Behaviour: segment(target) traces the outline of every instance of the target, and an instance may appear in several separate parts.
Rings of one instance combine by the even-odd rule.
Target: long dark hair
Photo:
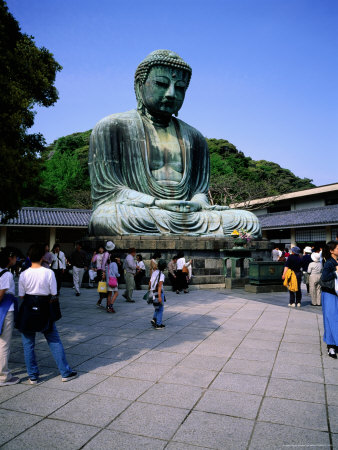
[[[327,243],[323,249],[322,255],[325,260],[327,261],[331,256],[331,251],[332,251],[338,246],[338,242],[337,240],[335,241],[331,241]]]

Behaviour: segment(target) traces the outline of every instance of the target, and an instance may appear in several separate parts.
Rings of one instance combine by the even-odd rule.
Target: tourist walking
[[[325,262],[321,277],[321,283],[322,293],[321,297],[324,327],[324,342],[326,342],[329,356],[335,359],[338,357],[336,353],[338,345],[338,291],[337,287],[338,281],[338,241],[329,241],[323,249],[323,256]]]
[[[110,253],[110,258],[106,268],[106,277],[108,297],[107,298],[107,313],[115,313],[113,305],[118,296],[118,279],[120,275],[118,269],[116,262]],[[114,291],[114,296],[113,294]]]
[[[135,289],[135,282],[134,278],[136,273],[136,261],[135,263],[136,250],[135,248],[131,248],[128,250],[128,254],[124,262],[125,275],[126,285],[126,289],[123,295],[127,302],[134,303],[136,302],[132,299],[133,290]]]
[[[311,256],[312,252],[312,250],[310,246],[306,246],[304,249],[304,253],[302,259],[303,279],[304,284],[306,285],[307,293],[308,295],[310,291],[309,282],[309,274],[307,273],[309,264],[312,262]]]
[[[95,255],[92,260],[96,264],[96,268],[97,278],[98,282],[102,281],[106,271],[109,258],[109,252],[114,250],[115,244],[111,241],[107,241],[105,248],[101,245],[98,249],[98,251]],[[96,305],[100,307],[103,299],[108,295],[104,293],[99,293],[99,298]]]
[[[145,265],[143,261],[143,258],[141,254],[137,254],[136,257],[136,267],[135,282],[136,288],[137,290],[141,290],[141,286],[142,280],[146,273],[146,269]]]
[[[61,251],[60,246],[59,244],[54,244],[52,251],[53,261],[52,259],[51,267],[55,275],[56,280],[57,284],[57,296],[58,294],[59,296],[61,287],[63,275],[66,268],[66,259],[65,254]]]
[[[291,248],[291,254],[288,259],[285,263],[282,278],[284,280],[290,278],[291,283],[289,285],[289,307],[295,307],[295,303],[296,301],[297,307],[301,307],[301,297],[302,299],[301,284],[302,275],[301,266],[301,260],[300,255],[301,251],[299,247],[296,246]]]
[[[311,300],[312,305],[317,306],[321,306],[321,287],[319,283],[323,266],[320,261],[320,257],[319,253],[312,252],[311,256],[312,262],[308,265],[309,283],[310,290]]]
[[[95,259],[96,251],[94,251],[90,263],[89,267],[88,274],[89,279],[88,286],[89,289],[94,287],[94,282],[97,276],[97,272]]]
[[[152,296],[154,311],[153,317],[151,323],[156,330],[161,330],[166,326],[162,323],[163,317],[164,303],[165,299],[163,287],[165,279],[164,271],[167,265],[163,259],[158,262],[158,268],[153,273],[150,279],[149,284],[150,295]]]
[[[53,260],[53,256],[51,252],[49,250],[49,245],[45,243],[44,248],[45,251],[42,262],[42,266],[46,268],[50,268]]]
[[[171,283],[172,286],[172,290],[174,293],[177,289],[177,256],[174,256],[170,262],[168,264],[168,273],[169,279]]]
[[[61,375],[63,383],[69,381],[76,377],[77,373],[71,369],[67,362],[63,346],[51,314],[50,301],[55,299],[57,292],[56,280],[53,271],[46,268],[41,265],[44,254],[44,247],[38,244],[34,244],[30,250],[30,258],[33,265],[21,274],[19,280],[19,295],[23,300],[19,313],[18,324],[19,331],[21,332],[26,366],[30,384],[37,384],[39,377],[39,371],[35,354],[35,340],[36,332],[42,332],[47,340],[50,349]]]
[[[150,278],[155,270],[157,270],[158,262],[158,261],[161,257],[161,253],[158,251],[156,251],[153,256],[150,262]]]
[[[189,293],[187,279],[188,270],[188,266],[191,264],[192,260],[186,262],[183,251],[180,251],[177,256],[177,288],[176,292],[178,295],[182,289],[185,293]]]
[[[272,250],[271,255],[272,261],[276,261],[277,262],[280,256],[280,252],[278,247],[276,247]]]
[[[20,382],[19,378],[13,376],[8,367],[8,362],[10,351],[10,347],[14,323],[14,317],[15,309],[17,309],[17,301],[15,297],[15,285],[13,275],[10,271],[11,267],[15,266],[16,262],[16,254],[5,248],[0,253],[0,386],[7,386],[16,384]]]
[[[72,254],[70,259],[73,266],[73,280],[75,291],[75,296],[80,296],[80,290],[84,273],[86,266],[87,255],[82,249],[82,244],[79,242],[77,242],[75,251]]]

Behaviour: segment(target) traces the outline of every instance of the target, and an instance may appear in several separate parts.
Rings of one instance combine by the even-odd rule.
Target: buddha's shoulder
[[[138,119],[138,114],[136,110],[131,110],[125,112],[112,114],[101,119],[95,126],[93,130],[94,132],[99,130],[102,131],[106,129],[110,129],[116,127],[120,125],[124,125],[129,122]]]
[[[202,133],[192,126],[183,121],[179,119],[176,119],[178,122],[180,126],[181,130],[188,134],[195,139],[200,140],[204,142],[206,142],[205,138],[202,134]]]

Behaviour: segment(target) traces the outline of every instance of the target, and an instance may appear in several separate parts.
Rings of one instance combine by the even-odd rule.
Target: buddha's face
[[[186,71],[165,66],[153,66],[150,71],[146,81],[141,87],[141,92],[144,105],[150,114],[156,117],[158,116],[169,117],[178,112],[183,103],[186,89],[188,85],[189,74]]]

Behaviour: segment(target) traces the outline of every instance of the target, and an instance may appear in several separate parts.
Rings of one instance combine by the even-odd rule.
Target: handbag
[[[103,281],[101,281],[98,283],[97,292],[100,293],[107,293],[107,283]]]
[[[113,288],[117,287],[118,283],[117,282],[117,278],[115,277],[109,277],[108,283],[111,288]]]
[[[182,273],[184,273],[188,274],[189,273],[188,268],[189,267],[183,266],[182,271]]]
[[[330,293],[334,295],[338,295],[336,294],[335,283],[335,279],[334,279],[327,281],[323,281],[321,277],[318,283],[319,285]]]

